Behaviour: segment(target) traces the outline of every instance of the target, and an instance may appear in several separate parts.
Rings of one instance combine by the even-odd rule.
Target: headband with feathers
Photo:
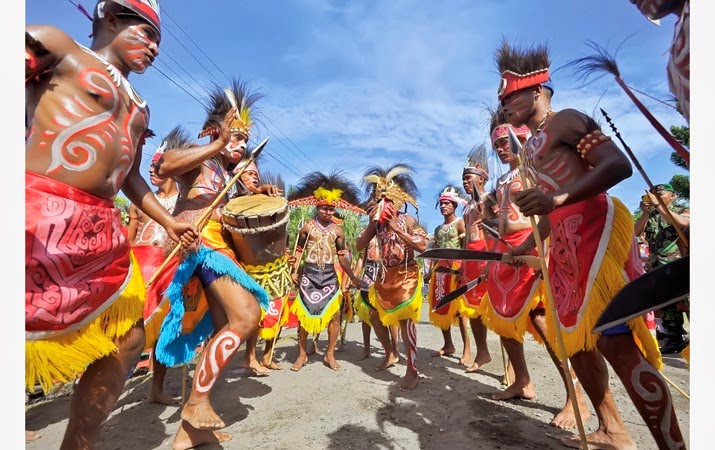
[[[498,139],[504,138],[508,138],[508,132],[509,126],[514,131],[517,137],[526,139],[529,135],[530,131],[527,125],[523,125],[518,128],[516,128],[508,124],[506,120],[503,116],[501,108],[494,110],[488,109],[491,115],[490,124],[490,129],[491,143],[493,148],[496,148],[495,143]]]
[[[230,125],[231,133],[241,133],[247,140],[250,136],[250,131],[253,125],[252,110],[254,105],[263,95],[256,93],[249,93],[246,83],[234,78],[231,81],[230,87],[224,88],[215,84],[209,94],[209,103],[206,109],[207,117],[201,131],[198,136],[199,138],[207,136],[217,136],[220,132],[222,122],[226,114],[233,107],[237,108],[236,116]]]
[[[362,183],[365,189],[366,195],[378,202],[383,198],[385,198],[393,202],[396,209],[400,210],[407,202],[413,206],[418,210],[416,198],[419,195],[417,187],[411,176],[412,168],[406,164],[397,164],[386,169],[376,166],[369,167],[364,174]]]
[[[467,155],[467,161],[465,167],[464,167],[462,176],[469,174],[479,175],[484,178],[484,182],[489,180],[487,151],[486,145],[483,143],[474,146]]]
[[[301,179],[296,187],[288,195],[289,205],[296,206],[331,206],[363,214],[366,212],[356,205],[359,204],[359,190],[355,185],[347,179],[342,171],[334,171],[328,175],[317,171],[308,174]]]
[[[549,56],[549,51],[547,45],[538,45],[525,49],[518,49],[511,46],[505,39],[495,53],[495,61],[501,77],[498,93],[499,100],[516,91],[549,82],[549,69],[551,62]]]
[[[437,197],[435,207],[439,209],[439,203],[443,200],[447,200],[459,205],[465,206],[469,201],[465,197],[465,195],[460,187],[451,185],[447,185],[440,193]]]

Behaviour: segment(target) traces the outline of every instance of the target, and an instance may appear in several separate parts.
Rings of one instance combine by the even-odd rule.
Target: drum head
[[[284,211],[287,207],[287,200],[283,197],[273,197],[262,194],[255,194],[249,196],[241,197],[230,200],[223,209],[223,214],[228,216],[237,217],[245,217],[268,216]]]

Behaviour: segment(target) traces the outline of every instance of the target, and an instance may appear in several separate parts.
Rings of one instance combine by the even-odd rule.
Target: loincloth
[[[263,311],[263,317],[259,325],[259,337],[266,340],[273,339],[276,335],[279,329],[287,322],[290,312],[288,308],[286,307],[291,286],[290,267],[287,262],[286,256],[282,256],[274,261],[260,266],[244,265],[244,269],[248,275],[256,281],[268,294],[270,300],[268,309]]]
[[[398,325],[400,321],[410,319],[417,323],[420,319],[422,300],[422,288],[423,282],[420,269],[415,261],[411,261],[408,265],[402,264],[390,267],[385,267],[382,275],[372,286],[369,293],[370,304],[377,310],[381,321],[385,326]]]
[[[429,318],[431,323],[442,330],[448,330],[454,323],[459,311],[460,301],[463,301],[461,297],[441,307],[435,311],[434,308],[444,296],[454,290],[458,287],[456,274],[444,272],[439,272],[435,270],[438,267],[448,268],[457,272],[461,265],[461,261],[455,261],[439,260],[434,263],[428,287]]]
[[[208,304],[204,292],[204,287],[198,277],[213,273],[212,280],[225,276],[229,277],[253,295],[263,311],[267,310],[270,300],[266,291],[241,268],[221,234],[221,223],[214,220],[210,220],[202,230],[201,235],[202,243],[197,251],[187,253],[179,264],[169,285],[163,295],[169,299],[170,309],[162,324],[156,348],[157,360],[169,367],[185,364],[193,358],[197,346],[209,338],[214,330],[213,322],[208,310]]]
[[[551,225],[549,273],[554,299],[568,357],[579,351],[595,349],[599,336],[591,332],[595,323],[615,294],[627,283],[643,272],[635,239],[633,220],[627,208],[616,198],[601,194],[593,198],[557,209],[549,215]],[[627,324],[645,357],[659,370],[662,365],[661,357],[657,342],[650,332],[642,316],[627,322]],[[547,338],[553,349],[559,353],[555,335],[556,318],[547,310]]]
[[[488,285],[485,281],[480,283],[457,300],[459,303],[459,309],[460,315],[470,318],[476,318],[480,316],[479,307]],[[462,265],[462,285],[466,285],[469,282],[476,279],[480,276],[487,265],[487,261],[464,261]],[[483,251],[487,250],[486,240],[474,240],[466,244],[467,249]]]
[[[530,316],[531,311],[543,306],[542,302],[545,298],[545,292],[538,273],[528,266],[524,265],[517,267],[495,261],[489,268],[486,292],[480,305],[479,312],[485,325],[499,335],[519,342],[523,342],[525,332],[529,331],[539,343],[541,339],[533,326]],[[524,242],[532,233],[531,227],[501,236],[504,240],[514,247]],[[497,241],[495,251],[503,253],[509,249],[506,244]],[[537,250],[533,249],[529,254],[538,255]]]
[[[313,263],[304,263],[300,273],[296,298],[291,308],[291,312],[297,316],[301,327],[309,333],[318,333],[324,329],[340,308],[342,299],[341,283],[342,277],[333,264],[327,264],[323,267]]]
[[[43,176],[26,171],[26,255],[25,259],[26,275],[25,373],[27,386],[32,389],[37,381],[47,393],[55,382],[68,382],[83,372],[90,363],[116,351],[115,339],[123,336],[141,319],[145,298],[142,277],[121,224],[121,215],[111,199],[101,198]]]

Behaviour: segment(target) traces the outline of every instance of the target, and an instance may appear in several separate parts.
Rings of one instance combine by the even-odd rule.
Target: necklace
[[[114,65],[92,50],[80,44],[78,44],[84,51],[92,55],[105,64],[107,70],[115,85],[126,92],[129,97],[138,108],[143,109],[146,107],[146,101],[137,93],[133,87],[120,71]]]
[[[545,124],[549,117],[553,114],[553,110],[549,109],[544,117],[538,126],[537,125],[536,131],[537,133],[541,132]]]

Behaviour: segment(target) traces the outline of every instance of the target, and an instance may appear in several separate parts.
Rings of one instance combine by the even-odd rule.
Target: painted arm
[[[43,25],[32,25],[26,27],[25,80],[26,85],[32,82],[37,82],[43,74],[53,69],[72,49],[77,47],[76,42],[60,29],[51,26]]]
[[[397,218],[395,214],[389,221],[389,225],[407,246],[418,252],[424,252],[426,249],[428,240],[427,235],[424,231],[417,231],[417,227],[416,220],[410,216],[407,216],[406,224],[407,232],[402,231],[402,230],[397,223]]]

